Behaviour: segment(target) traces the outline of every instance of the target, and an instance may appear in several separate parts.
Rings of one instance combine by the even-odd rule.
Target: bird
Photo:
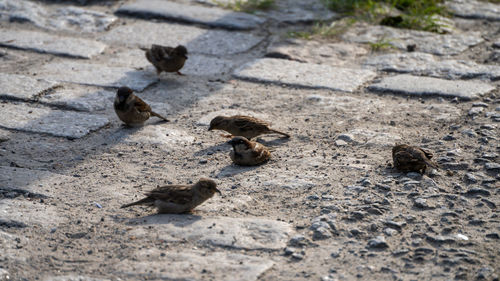
[[[120,206],[124,208],[137,205],[144,205],[157,208],[159,214],[174,214],[189,213],[196,207],[212,197],[216,192],[220,194],[222,193],[217,189],[215,181],[207,178],[201,178],[199,181],[192,185],[169,185],[158,187],[146,193],[146,197],[138,201]]]
[[[175,72],[180,75],[184,75],[179,70],[184,66],[185,62],[188,58],[187,56],[188,52],[186,47],[182,45],[178,45],[176,48],[165,46],[157,45],[153,44],[150,49],[146,48],[140,48],[145,51],[145,55],[148,61],[151,62],[156,69],[159,76],[162,71],[169,72]]]
[[[233,148],[230,152],[230,157],[233,162],[238,165],[246,166],[250,166],[259,165],[269,160],[271,155],[270,151],[263,145],[253,141],[249,141],[246,137],[237,136],[232,139],[228,142]]]
[[[415,146],[411,146],[403,144],[396,144],[392,149],[392,155],[395,168],[401,171],[406,172],[418,172],[422,174],[425,173],[426,168],[429,167],[436,169],[440,168],[438,164],[430,160],[433,156],[433,154],[421,148]]]
[[[121,121],[130,126],[136,126],[141,125],[152,116],[155,116],[167,122],[170,121],[163,116],[153,111],[150,106],[141,99],[135,95],[131,89],[127,87],[120,87],[117,92],[117,94],[114,103],[114,108],[116,113]]]
[[[259,119],[253,117],[240,115],[236,115],[228,117],[222,116],[218,116],[212,119],[208,130],[210,131],[216,129],[225,131],[229,133],[234,136],[240,136],[244,137],[249,140],[260,135],[265,134],[269,134],[276,133],[284,136],[289,139],[290,135],[289,134],[282,132],[269,128],[269,123]]]

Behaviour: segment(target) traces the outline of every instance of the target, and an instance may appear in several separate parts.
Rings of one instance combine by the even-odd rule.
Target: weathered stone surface
[[[296,61],[337,66],[343,65],[349,62],[353,62],[355,59],[368,53],[367,49],[366,49],[354,44],[342,43],[328,43],[295,39],[289,39],[282,41],[275,41],[268,47],[266,57],[282,58]]]
[[[146,276],[164,280],[207,280],[250,281],[257,280],[260,275],[272,267],[274,262],[268,259],[262,257],[258,257],[228,252],[212,252],[185,250],[181,252],[165,251],[162,256],[162,251],[155,248],[136,252],[133,260],[124,260],[116,266],[116,273],[130,275],[131,277]],[[152,261],[151,257],[156,257]]]
[[[6,130],[0,129],[0,143],[6,141],[8,141],[10,138],[10,132]]]
[[[492,3],[472,0],[454,0],[452,1],[447,1],[446,4],[447,7],[454,15],[465,18],[480,19],[484,19],[496,21],[500,21],[500,5]]]
[[[245,13],[230,11],[214,7],[210,7],[191,5],[162,0],[137,0],[136,2],[125,4],[118,9],[115,13],[122,14],[133,15],[145,18],[156,18],[173,20],[204,25],[212,27],[218,27],[230,29],[236,29],[243,30],[256,28],[266,20],[253,15]]]
[[[39,101],[43,103],[79,111],[89,111],[87,112],[99,111],[112,108],[114,97],[116,93],[112,91],[106,90],[89,89],[80,87],[72,87],[64,86],[64,88],[60,88],[41,97]]]
[[[82,63],[74,61],[61,61],[57,62],[54,62],[43,65],[39,71],[39,76],[47,79],[94,86],[109,87],[113,87],[117,88],[123,86],[127,86],[136,91],[141,91],[154,82],[158,80],[156,73],[141,71],[132,68],[120,67],[111,67],[104,65]]]
[[[354,129],[349,131],[348,135],[350,135],[355,143],[359,144],[390,147],[394,146],[394,144],[400,141],[401,137],[395,133],[387,132],[382,132],[374,131],[367,129]]]
[[[398,93],[412,95],[433,95],[449,97],[456,97],[465,100],[470,100],[479,98],[480,96],[489,92],[495,89],[495,87],[485,83],[474,81],[454,81],[435,78],[413,76],[404,74],[391,77],[385,77],[379,82],[375,83],[368,87],[369,90],[387,92]]]
[[[358,88],[359,86],[375,77],[375,72],[368,70],[355,69],[335,67],[323,65],[303,63],[293,61],[277,59],[266,58],[264,59],[258,59],[244,65],[234,71],[234,76],[241,79],[244,79],[281,84],[285,84],[293,86],[313,88],[323,88],[347,92],[351,92]]]
[[[161,126],[161,123],[144,126],[140,128],[124,128],[123,132],[124,136],[123,142],[129,143],[150,144],[159,144],[161,149],[170,150],[175,147],[191,145],[195,139],[195,137],[182,130],[172,128],[171,125],[165,126]],[[162,122],[160,119],[151,118],[147,123]],[[168,118],[167,114],[164,116]]]
[[[184,66],[180,71],[184,74],[191,76],[206,76],[223,75],[229,72],[237,63],[233,60],[198,54],[188,54],[188,60],[186,61]],[[135,68],[140,67],[146,68],[147,71],[156,73],[156,70],[146,58],[144,50],[136,49],[131,49],[109,57],[111,63],[115,65],[131,67]],[[161,76],[176,75],[175,73],[169,74],[162,73]]]
[[[90,58],[103,52],[106,47],[105,44],[91,40],[79,38],[67,37],[59,36],[41,32],[20,30],[4,30],[0,29],[0,39],[1,37],[0,46],[10,47],[20,49],[29,50],[41,53],[47,53],[56,55],[80,58]]]
[[[337,14],[325,8],[323,3],[319,0],[298,1],[294,0],[283,0],[279,1],[275,1],[273,6],[271,9],[263,11],[254,11],[256,15],[273,19],[275,21],[286,23],[310,23],[318,21],[327,20],[337,16]],[[206,5],[217,6],[229,6],[234,5],[241,0],[197,0],[195,1]]]
[[[481,32],[476,32],[452,34],[447,34],[443,35],[429,32],[421,31],[400,29],[384,26],[358,26],[347,31],[342,37],[343,39],[351,42],[364,43],[375,43],[383,41],[387,41],[395,47],[402,50],[406,50],[408,45],[416,44],[416,51],[440,55],[455,55],[464,51],[470,47],[478,44],[484,41],[481,36]]]
[[[25,100],[34,100],[40,95],[44,92],[53,88],[60,84],[59,83],[42,79],[36,79],[31,77],[20,75],[12,74],[0,73],[0,85],[3,85],[0,89],[0,97]]]
[[[256,45],[263,40],[263,37],[241,32],[218,30],[206,30],[193,26],[165,23],[156,23],[143,21],[139,21],[134,23],[116,27],[101,37],[102,40],[128,46],[145,46],[149,47],[152,43],[169,46],[185,45],[189,52],[193,52],[212,55],[222,55],[240,53],[248,50]]]
[[[53,110],[46,108],[36,108],[21,104],[17,105],[13,104],[1,104],[0,109],[3,116],[9,116],[9,118],[0,118],[0,126],[11,129],[39,133],[46,133],[51,135],[72,138],[79,138],[85,136],[90,132],[99,129],[110,122],[106,117],[92,114],[67,111]]]
[[[277,250],[285,247],[288,237],[292,231],[291,226],[286,223],[272,220],[256,218],[231,218],[227,217],[211,218],[181,215],[155,215],[135,220],[138,222],[154,228],[159,238],[168,241],[187,241],[204,244],[242,249],[260,249]],[[151,231],[148,227],[134,229],[128,233],[138,236],[148,235]]]
[[[337,14],[325,8],[323,2],[316,0],[301,1],[291,0],[284,0],[280,1],[275,1],[275,7],[263,13],[267,17],[280,22],[289,23],[308,23],[331,19],[337,16]]]
[[[409,53],[387,54],[368,58],[363,64],[375,67],[379,70],[394,72],[410,73],[416,75],[431,76],[452,79],[485,78],[495,80],[500,79],[500,66],[494,65],[485,65],[477,64],[473,61],[457,60],[436,60],[434,56],[429,54],[415,52]]]
[[[65,30],[91,32],[95,32],[102,31],[108,28],[111,24],[117,20],[117,17],[96,11],[70,6],[57,8],[56,10],[47,9],[43,6],[33,2],[25,0],[0,0],[0,20],[5,21],[9,21],[28,22],[34,25],[45,29],[54,30]]]
[[[42,196],[46,195],[50,196],[56,191],[51,187],[61,183],[72,178],[70,177],[46,171],[29,169],[23,168],[0,166],[0,181],[3,183],[0,189],[9,190],[17,190],[19,194],[15,195],[22,195],[26,192]]]
[[[56,226],[60,223],[64,223],[66,219],[60,216],[60,212],[54,206],[42,203],[37,200],[28,201],[28,200],[15,198],[15,199],[2,200],[0,206],[0,221],[8,222],[11,224],[16,224],[24,227],[28,227],[34,224],[41,226],[45,228],[50,228]]]
[[[60,276],[49,276],[43,279],[45,281],[109,281],[109,279],[104,279],[101,277],[95,277],[97,278],[87,276],[75,275],[64,275]]]

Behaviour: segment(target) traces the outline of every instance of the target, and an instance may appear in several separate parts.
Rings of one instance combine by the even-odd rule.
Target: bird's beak
[[[218,193],[220,193],[218,194],[222,196],[222,194],[220,190],[216,188],[215,187],[215,191]]]
[[[213,127],[211,125],[208,130],[209,131],[213,130]]]
[[[233,145],[234,144],[233,140],[230,140],[226,142],[226,144]]]
[[[182,56],[187,60],[188,59],[187,55]]]

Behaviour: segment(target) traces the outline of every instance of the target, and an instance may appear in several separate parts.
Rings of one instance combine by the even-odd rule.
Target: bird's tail
[[[138,201],[127,204],[122,205],[120,208],[126,208],[132,206],[139,205],[147,203],[151,203],[151,199],[149,198],[144,198],[140,200],[138,200]]]
[[[158,117],[158,118],[162,119],[167,122],[169,122],[169,120],[165,117],[155,112],[151,112],[151,115],[154,116]]]
[[[439,169],[440,168],[438,163],[437,165],[437,163],[426,158],[425,160],[424,158],[424,161],[426,165],[435,169]]]
[[[275,133],[285,136],[286,138],[290,138],[290,135],[286,133],[272,129],[268,130],[273,133]]]

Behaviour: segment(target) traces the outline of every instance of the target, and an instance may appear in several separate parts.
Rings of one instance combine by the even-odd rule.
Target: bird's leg
[[[179,71],[176,71],[177,74],[181,76],[185,76],[185,74],[183,74]]]

